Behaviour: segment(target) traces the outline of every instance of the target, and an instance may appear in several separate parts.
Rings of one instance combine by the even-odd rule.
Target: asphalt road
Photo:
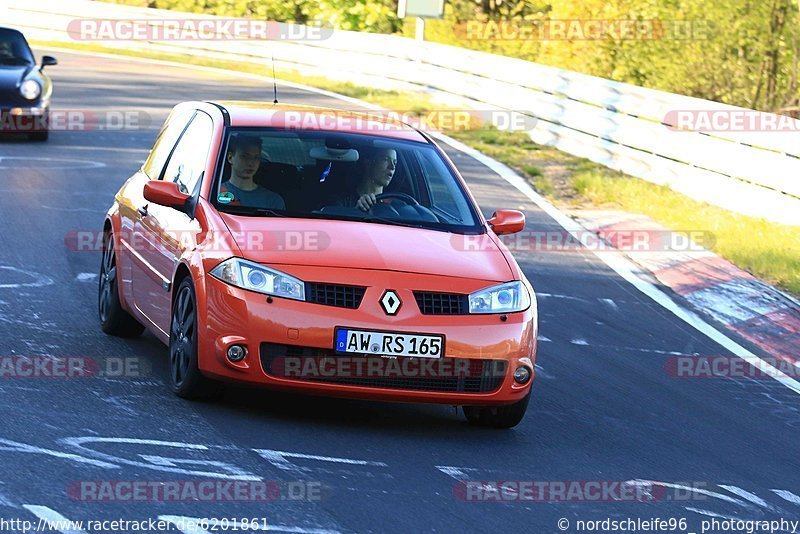
[[[701,521],[715,516],[747,519],[800,518],[800,412],[797,395],[773,380],[679,379],[665,372],[665,361],[675,354],[728,355],[723,349],[640,293],[589,252],[521,252],[516,257],[539,294],[540,326],[539,369],[527,418],[513,431],[474,429],[451,407],[327,399],[230,388],[219,403],[191,403],[172,396],[167,387],[167,350],[151,335],[124,341],[101,333],[95,308],[99,252],[76,251],[64,243],[69,232],[98,230],[115,192],[142,162],[166,114],[176,102],[193,99],[272,99],[269,84],[180,68],[54,52],[61,64],[48,70],[56,83],[55,108],[101,111],[147,113],[152,123],[137,130],[54,132],[47,144],[9,140],[0,141],[0,356],[87,357],[99,362],[106,376],[90,378],[3,378],[0,383],[0,519],[62,516],[71,520],[142,519],[170,516],[265,519],[275,529],[292,532],[355,532],[466,531],[559,532],[558,519],[569,520],[568,532],[578,532],[578,520],[687,518],[687,532],[700,532]],[[278,481],[285,497],[271,502],[86,501],[72,491],[80,481],[193,481],[234,477]],[[662,482],[655,501],[573,499],[553,502],[464,500],[458,490],[460,480],[604,481],[608,484],[636,479]],[[486,214],[503,207],[526,212],[529,230],[558,230],[557,224],[512,187],[474,159],[448,149]],[[285,87],[280,90],[283,102],[337,106],[335,99]],[[119,363],[131,364],[126,376],[113,376]],[[675,485],[695,487],[696,491],[676,491]]]

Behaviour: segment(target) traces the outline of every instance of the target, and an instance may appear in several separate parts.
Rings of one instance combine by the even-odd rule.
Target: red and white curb
[[[612,246],[621,250],[624,254],[649,273],[660,283],[685,299],[697,309],[732,331],[760,347],[773,357],[794,356],[800,346],[800,304],[795,299],[737,267],[723,258],[695,243],[688,247],[653,250],[634,250],[619,241],[637,231],[666,235],[673,231],[645,216],[615,211],[581,211],[572,212],[577,221]]]

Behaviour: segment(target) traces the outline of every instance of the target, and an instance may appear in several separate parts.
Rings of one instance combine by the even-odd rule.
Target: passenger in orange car
[[[226,159],[231,166],[231,178],[221,184],[218,199],[227,204],[249,206],[270,209],[285,209],[285,203],[281,196],[255,183],[254,177],[261,163],[261,152],[262,142],[261,137],[243,135],[232,138],[231,147]]]

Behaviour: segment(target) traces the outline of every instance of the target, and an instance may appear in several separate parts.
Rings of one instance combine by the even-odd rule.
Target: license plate
[[[336,332],[334,350],[340,353],[348,353],[433,358],[443,358],[444,346],[444,335],[431,335],[370,331],[340,328]]]

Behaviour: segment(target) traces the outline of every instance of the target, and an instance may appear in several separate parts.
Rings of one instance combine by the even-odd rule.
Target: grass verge
[[[800,297],[800,229],[734,213],[712,205],[696,201],[669,189],[612,170],[584,159],[533,143],[525,133],[501,131],[490,127],[446,132],[451,136],[508,165],[527,178],[538,192],[563,209],[612,209],[648,215],[658,222],[677,231],[700,230],[714,234],[714,241],[710,248],[744,270],[795,295]],[[388,109],[425,112],[444,109],[425,94],[374,89],[320,77],[308,76],[292,70],[278,70],[279,79],[305,84],[367,101]],[[32,41],[38,47],[56,47],[165,60],[264,75],[264,66],[177,53],[128,51],[94,44]]]

